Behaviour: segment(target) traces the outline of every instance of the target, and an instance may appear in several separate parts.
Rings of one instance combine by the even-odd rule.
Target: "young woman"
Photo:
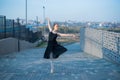
[[[63,34],[58,32],[58,24],[56,23],[54,24],[53,29],[52,29],[50,25],[50,21],[51,20],[47,19],[48,21],[49,35],[48,44],[44,54],[44,58],[47,59],[51,59],[51,63],[50,61],[51,65],[51,73],[55,72],[54,71],[53,60],[54,59],[58,58],[61,54],[67,51],[68,50],[64,47],[58,44],[56,40],[58,36],[74,36],[72,37],[76,36],[72,34]]]
[[[48,28],[50,32],[49,33],[48,44],[44,54],[44,58],[47,59],[53,58],[54,59],[58,58],[61,54],[67,51],[68,50],[64,47],[58,44],[56,40],[58,36],[74,36],[72,37],[76,36],[72,34],[63,34],[58,32],[58,28],[59,28],[58,24],[56,22],[53,26],[53,30],[50,25],[50,20],[48,19],[47,18],[48,22]]]

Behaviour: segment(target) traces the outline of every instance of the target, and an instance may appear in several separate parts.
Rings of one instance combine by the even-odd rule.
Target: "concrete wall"
[[[4,39],[1,39],[0,42],[0,55],[6,54],[14,52],[17,52],[18,50],[18,40],[14,38],[8,38]],[[23,50],[35,47],[35,44],[30,43],[22,40],[20,40],[20,50]]]
[[[120,63],[120,33],[111,32],[107,31],[94,29],[90,28],[81,28],[80,33],[80,49],[85,52],[101,58],[106,58],[118,63]]]
[[[103,58],[102,49],[102,44],[101,46],[102,38],[102,31],[97,31],[93,29],[89,28],[81,28],[80,33],[80,49],[85,52],[93,55],[98,57]]]

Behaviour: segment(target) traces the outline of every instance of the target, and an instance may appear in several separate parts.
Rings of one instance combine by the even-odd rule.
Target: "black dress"
[[[53,58],[57,58],[63,53],[67,51],[67,49],[66,48],[62,46],[57,43],[56,39],[58,35],[52,32],[49,33],[49,38],[47,47],[44,54],[44,58],[49,59],[50,58],[50,54],[53,53],[53,57],[52,55]]]

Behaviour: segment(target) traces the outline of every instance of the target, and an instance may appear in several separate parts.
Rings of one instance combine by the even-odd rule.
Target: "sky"
[[[75,21],[89,21],[106,22],[120,22],[120,0],[28,0],[28,19],[30,19],[35,20],[37,15],[39,19],[41,22],[44,18],[43,17],[43,6],[45,6],[45,16],[50,18],[53,21],[66,21],[70,20]],[[0,15],[5,15],[7,18],[12,19],[16,19],[18,17],[22,19],[25,19],[25,0],[0,0]]]

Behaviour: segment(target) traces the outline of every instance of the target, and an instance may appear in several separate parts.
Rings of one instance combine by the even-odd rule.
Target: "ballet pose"
[[[44,58],[47,59],[51,59],[51,73],[53,73],[53,61],[52,63],[53,59],[54,59],[58,58],[60,55],[67,51],[68,50],[64,47],[58,44],[58,42],[56,40],[58,36],[73,36],[73,37],[76,35],[72,34],[67,34],[59,33],[58,30],[59,27],[57,23],[56,22],[53,26],[53,29],[52,29],[50,24],[50,20],[47,18],[48,23],[49,35],[48,40],[48,44],[44,54]]]

